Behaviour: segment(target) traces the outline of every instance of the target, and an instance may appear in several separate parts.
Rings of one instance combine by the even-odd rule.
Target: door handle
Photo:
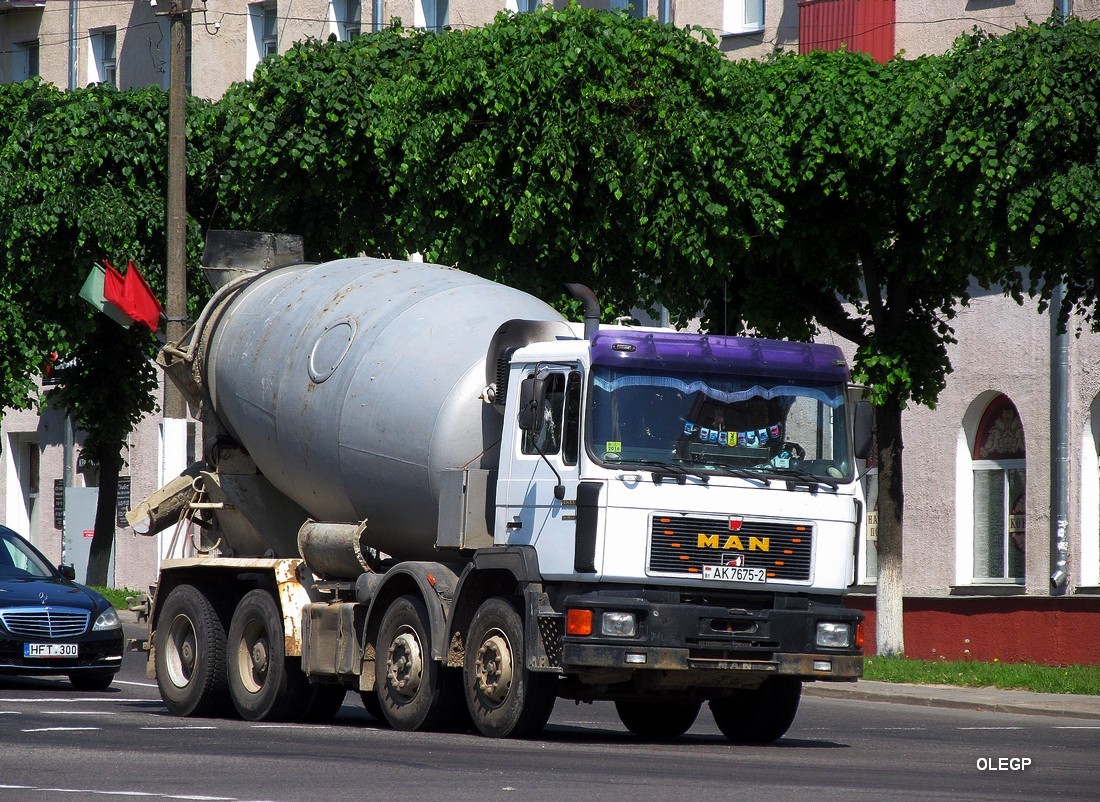
[[[506,529],[511,530],[517,530],[522,528],[522,521],[508,521],[506,524]]]

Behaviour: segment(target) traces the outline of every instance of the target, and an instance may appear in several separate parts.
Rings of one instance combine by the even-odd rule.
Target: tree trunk
[[[876,607],[876,645],[878,656],[900,656],[904,654],[903,615],[903,574],[902,570],[903,534],[902,405],[892,400],[875,410],[877,438],[879,453],[878,534],[878,573]]]
[[[87,577],[85,584],[97,587],[107,587],[110,559],[115,534],[118,481],[121,467],[116,460],[100,460],[99,490],[93,537],[90,548]]]

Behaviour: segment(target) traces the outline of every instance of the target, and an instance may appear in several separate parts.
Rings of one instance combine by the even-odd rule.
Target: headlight
[[[832,648],[851,648],[851,626],[846,623],[821,622],[817,625],[815,642],[817,647]]]
[[[110,607],[100,614],[93,625],[93,631],[109,630],[121,627],[121,623],[116,611],[113,607]]]
[[[606,636],[619,637],[633,637],[637,634],[636,617],[634,613],[622,612],[603,612],[601,619],[601,634]]]

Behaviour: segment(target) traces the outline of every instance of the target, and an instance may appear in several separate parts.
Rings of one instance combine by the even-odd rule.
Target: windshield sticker
[[[733,447],[765,448],[770,441],[779,441],[782,424],[771,424],[763,428],[747,431],[727,431],[700,426],[685,420],[682,433],[689,438],[697,434],[698,441],[704,443],[714,443],[722,446]]]
[[[607,441],[605,445],[605,452],[612,453],[622,453],[622,445],[621,441]]]

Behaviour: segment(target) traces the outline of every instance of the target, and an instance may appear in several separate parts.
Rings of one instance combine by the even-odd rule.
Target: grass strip
[[[887,657],[869,657],[864,660],[864,679],[899,683],[948,685],[968,687],[991,687],[1049,693],[1100,695],[1100,666],[1073,665],[1067,666],[1049,666],[1026,663],[1022,664],[994,662],[958,661],[929,661]]]

